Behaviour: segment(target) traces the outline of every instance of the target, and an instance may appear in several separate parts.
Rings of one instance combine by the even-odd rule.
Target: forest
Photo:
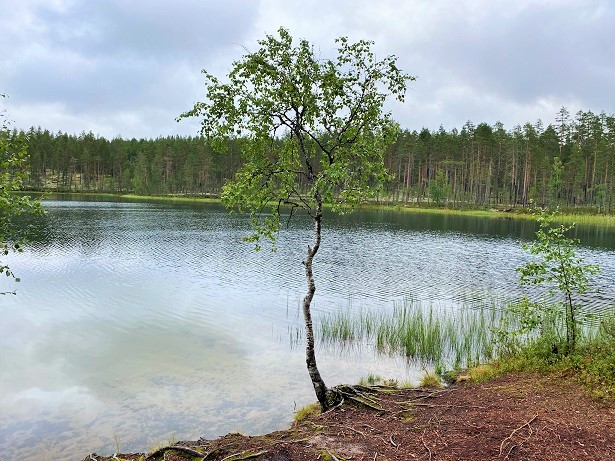
[[[615,181],[611,178],[615,167],[615,116],[581,110],[573,116],[563,106],[556,115],[554,123],[546,126],[540,121],[505,129],[502,123],[476,125],[469,121],[461,128],[413,131],[401,130],[397,139],[388,149],[384,160],[392,179],[386,184],[381,200],[407,203],[445,205],[453,207],[508,207],[525,206],[532,201],[544,206],[593,207],[599,212],[611,212],[615,204]],[[145,195],[194,195],[217,196],[225,182],[233,177],[240,165],[242,145],[247,139],[230,139],[224,153],[218,152],[201,137],[160,137],[156,139],[105,139],[90,132],[81,134],[53,133],[39,127],[30,129],[27,133],[30,161],[27,188],[33,190],[126,193]]]

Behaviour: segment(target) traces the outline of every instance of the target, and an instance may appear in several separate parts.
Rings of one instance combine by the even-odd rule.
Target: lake
[[[303,343],[296,333],[302,329],[300,303],[306,289],[302,261],[312,233],[309,219],[299,215],[281,233],[275,253],[266,247],[259,253],[241,239],[249,233],[248,218],[229,214],[219,205],[81,200],[47,200],[45,221],[37,225],[36,242],[22,254],[7,259],[22,283],[3,280],[1,291],[17,289],[17,295],[1,296],[0,352],[0,452],[4,460],[81,459],[89,453],[143,450],[174,440],[215,437],[232,431],[253,434],[289,427],[294,410],[315,400],[305,365]],[[325,215],[322,246],[314,264],[317,292],[312,306],[316,325],[320,316],[341,309],[392,309],[395,303],[409,299],[451,310],[520,295],[515,268],[528,259],[520,244],[532,238],[535,225],[530,221],[372,210],[363,210],[341,217]],[[418,381],[423,369],[401,357],[379,357],[370,347],[338,349],[317,344],[317,359],[326,384],[355,383],[370,373],[394,379]],[[615,228],[580,227],[576,233],[583,243],[580,254],[603,269],[593,282],[598,291],[588,298],[592,310],[601,312],[615,307]]]

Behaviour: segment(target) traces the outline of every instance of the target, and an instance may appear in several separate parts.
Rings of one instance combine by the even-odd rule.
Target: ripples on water
[[[65,201],[47,202],[48,216],[39,229],[39,243],[9,262],[21,279],[16,297],[2,297],[3,320],[0,329],[0,450],[7,459],[77,459],[92,451],[112,453],[118,440],[123,450],[141,450],[172,438],[213,437],[231,431],[255,433],[286,427],[295,408],[314,400],[301,347],[290,347],[290,338],[301,325],[299,306],[306,285],[301,261],[310,238],[310,222],[300,217],[281,233],[276,252],[254,250],[240,239],[248,232],[248,219],[230,215],[219,206]],[[451,309],[518,295],[515,269],[528,258],[520,248],[520,239],[530,238],[534,229],[526,223],[397,213],[361,212],[351,217],[326,216],[322,246],[314,265],[317,289],[314,305],[315,316],[341,309],[391,309],[394,302],[406,297]],[[317,352],[324,379],[330,384],[355,381],[371,372],[401,380],[416,379],[420,372],[400,358],[379,358],[369,351],[337,351],[326,348]],[[607,230],[580,254],[604,269],[595,281],[601,292],[592,296],[592,308],[599,310],[613,305],[615,271],[614,234]]]

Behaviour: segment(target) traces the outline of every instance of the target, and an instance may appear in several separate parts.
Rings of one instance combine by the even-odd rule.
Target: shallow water
[[[304,361],[303,343],[293,340],[301,324],[299,305],[306,286],[301,260],[311,239],[309,222],[301,216],[281,233],[276,252],[254,250],[240,239],[248,233],[248,221],[215,205],[70,201],[48,201],[46,222],[37,225],[37,243],[22,254],[10,258],[11,266],[22,280],[17,286],[3,280],[2,291],[17,288],[17,295],[1,297],[0,350],[0,451],[3,459],[82,459],[88,452],[113,453],[118,445],[122,451],[147,449],[171,439],[212,437],[232,431],[254,434],[287,427],[295,409],[314,400]],[[391,309],[394,302],[408,298],[451,309],[520,294],[514,269],[527,259],[519,244],[533,235],[532,222],[376,211],[362,211],[349,216],[325,218],[323,242],[314,267],[317,286],[314,317],[339,309]],[[416,380],[423,370],[401,358],[379,357],[368,348],[338,350],[320,347],[316,354],[326,383],[354,382],[370,373],[402,380]],[[585,244],[579,253],[604,269],[594,282],[602,292],[591,294],[590,305],[598,311],[612,308],[615,297],[615,235],[613,229],[579,228],[578,235]]]

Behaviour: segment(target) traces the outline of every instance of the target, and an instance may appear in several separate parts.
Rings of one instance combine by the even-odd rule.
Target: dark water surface
[[[22,280],[17,286],[4,280],[0,291],[17,288],[18,295],[0,297],[0,453],[3,460],[82,459],[87,453],[142,450],[173,439],[212,437],[232,431],[254,434],[287,427],[295,409],[314,400],[304,361],[302,342],[293,346],[291,339],[301,325],[299,306],[306,285],[301,260],[311,238],[309,221],[300,217],[281,233],[277,251],[255,251],[240,239],[248,233],[248,219],[227,213],[220,205],[78,201],[46,201],[47,218],[38,228],[38,244],[10,259],[11,266]],[[317,288],[314,316],[341,309],[391,309],[395,302],[408,298],[451,309],[520,294],[515,269],[528,258],[520,248],[521,241],[533,238],[534,224],[527,221],[379,211],[360,211],[344,217],[326,216],[322,246],[314,265]],[[400,358],[380,357],[370,350],[342,351],[321,348],[317,353],[323,377],[329,385],[356,381],[369,373],[404,380],[416,380],[423,371]],[[615,229],[580,227],[576,236],[584,241],[580,254],[604,270],[593,282],[600,291],[591,295],[591,308],[600,311],[613,308],[615,296]]]

